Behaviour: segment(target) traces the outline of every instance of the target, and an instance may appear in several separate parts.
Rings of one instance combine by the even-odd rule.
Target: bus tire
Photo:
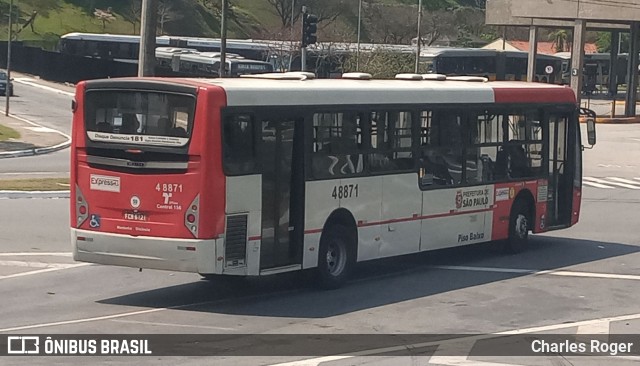
[[[323,234],[321,239],[318,256],[318,265],[316,271],[316,284],[323,289],[336,289],[342,286],[346,281],[355,261],[354,251],[355,239],[348,228],[345,225],[330,225]]]
[[[529,231],[531,228],[530,217],[531,217],[528,202],[524,199],[518,199],[513,205],[511,211],[509,222],[509,227],[508,238],[504,246],[505,252],[512,254],[520,253],[527,248]]]

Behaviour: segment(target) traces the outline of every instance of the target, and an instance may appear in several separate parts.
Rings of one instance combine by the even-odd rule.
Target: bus
[[[421,50],[421,62],[426,72],[454,76],[468,75],[485,77],[490,80],[506,80],[527,81],[528,53],[520,51],[501,51],[490,49],[466,48],[442,48],[432,47]],[[536,70],[534,81],[547,83],[562,84],[562,69],[563,59],[555,56],[538,54],[536,58]]]
[[[169,76],[219,77],[220,68],[220,52],[199,52],[193,49],[173,48],[158,47],[155,52],[158,69],[158,76],[162,76],[170,70]],[[263,61],[247,59],[239,55],[227,53],[225,57],[226,69],[226,76],[237,77],[241,75],[250,74],[269,73],[274,71],[271,63]]]
[[[117,78],[79,82],[73,104],[71,163],[71,236],[74,260],[101,264],[198,273],[210,279],[221,275],[256,276],[299,270],[314,270],[319,284],[326,289],[342,286],[356,262],[497,240],[509,253],[525,250],[530,234],[570,227],[578,222],[581,196],[582,147],[577,102],[570,88],[540,83],[508,82],[477,82],[482,78],[405,74],[389,80],[373,80],[369,74],[347,73],[340,79],[315,79],[311,73],[292,72],[219,79],[159,78]],[[587,122],[590,145],[596,142],[592,115]]]
[[[136,35],[85,33],[74,32],[61,36],[58,47],[60,53],[107,59],[122,62],[137,63],[139,52],[140,37]],[[182,36],[158,36],[155,43],[159,47],[172,47],[189,48],[204,52],[220,52],[220,39]],[[270,46],[263,42],[250,40],[228,39],[226,45],[226,52],[238,54],[244,57],[264,61],[269,61]]]

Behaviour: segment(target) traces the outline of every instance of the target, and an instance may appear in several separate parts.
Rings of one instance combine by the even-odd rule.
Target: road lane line
[[[598,188],[609,189],[615,189],[614,187],[608,186],[603,184],[591,182],[584,180],[583,180],[582,184],[585,185],[594,187]]]
[[[106,320],[113,319],[130,316],[137,315],[145,314],[167,310],[167,308],[157,308],[153,309],[149,309],[117,314],[95,317],[55,322],[35,324],[31,325],[14,327],[8,328],[0,329],[0,333],[19,331],[30,329],[54,326],[65,325],[89,322],[102,320]]]
[[[602,179],[591,177],[584,177],[582,181],[587,180],[592,182],[610,185],[614,185],[622,187],[636,190],[640,189],[640,186],[632,185],[615,181],[610,181]],[[606,179],[610,179],[615,177],[609,177]]]
[[[56,175],[60,174],[60,175],[64,174],[68,175],[69,174],[68,170],[67,172],[4,172],[0,173],[0,175],[14,176],[25,175]]]
[[[317,366],[322,363],[326,362],[339,361],[337,360],[347,359],[355,356],[326,356],[312,359],[293,361],[284,363],[280,363],[272,366]]]
[[[7,256],[7,257],[14,256],[55,256],[68,257],[72,257],[72,253],[70,252],[2,252],[4,253],[0,253],[0,257]]]
[[[440,345],[429,359],[428,363],[441,365],[460,366],[525,366],[518,364],[511,364],[474,360],[469,360],[467,355],[469,355],[476,342],[476,340],[471,339],[463,342],[447,343]]]
[[[626,179],[618,177],[607,177],[607,179],[614,180],[618,182],[629,184],[634,186],[640,184],[640,183],[634,181],[629,179]]]
[[[238,329],[232,328],[209,326],[194,325],[180,324],[173,323],[155,322],[141,321],[129,320],[117,319],[111,321],[115,322],[132,324],[149,325],[169,326],[178,327],[192,328],[207,329],[220,330],[229,331],[235,331]]]
[[[439,265],[432,265],[434,266],[429,266],[430,268],[450,270],[474,271],[479,272],[489,272],[506,273],[529,274],[536,274],[542,271],[537,270],[519,269],[508,268],[486,267],[461,266]]]
[[[59,268],[63,269],[76,267],[79,264],[75,263],[52,263],[40,262],[26,261],[4,260],[0,260],[0,266],[20,267],[37,268]]]
[[[610,330],[609,322],[599,322],[601,323],[588,324],[579,326],[576,333],[579,335],[588,335],[605,334],[609,334]]]
[[[613,274],[603,273],[584,272],[568,271],[552,271],[546,272],[542,271],[536,274],[541,274],[557,276],[578,277],[594,278],[615,279],[636,280],[640,280],[640,275]]]
[[[266,294],[262,294],[230,299],[212,300],[194,303],[178,305],[167,307],[150,309],[130,312],[103,316],[94,317],[55,322],[43,323],[0,329],[0,333],[12,332],[14,331],[31,329],[55,326],[81,323],[121,318],[131,316],[156,312],[168,310],[172,310],[188,308],[227,302],[231,300],[238,301],[249,301],[267,296],[281,296],[301,291],[301,289],[295,290],[287,290]],[[49,271],[55,269],[47,269],[41,271]],[[88,263],[83,263],[82,265],[91,265]]]
[[[45,90],[54,92],[73,97],[74,93],[69,92],[58,89],[44,85],[43,85],[33,81],[35,80],[31,78],[15,78],[14,81],[23,84],[38,88]]]
[[[485,267],[459,266],[437,265],[433,265],[428,268],[451,270],[467,271],[480,272],[507,273],[520,274],[543,275],[574,277],[597,278],[613,279],[640,280],[640,275],[617,274],[573,271],[551,270],[537,270],[519,269],[507,268]]]
[[[66,267],[68,268],[58,267],[47,268],[31,271],[18,273],[10,275],[2,276],[0,276],[0,280],[8,279],[12,278],[21,277],[38,274],[56,271],[67,269],[75,268],[83,266],[90,265],[90,263],[79,263],[81,264],[77,264],[73,267]]]

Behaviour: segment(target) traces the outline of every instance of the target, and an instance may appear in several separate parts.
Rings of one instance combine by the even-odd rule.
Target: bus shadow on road
[[[105,304],[158,308],[173,308],[182,310],[223,314],[277,317],[312,318],[324,318],[454,291],[529,276],[537,271],[572,270],[572,266],[582,265],[640,252],[640,246],[547,236],[535,236],[530,239],[530,246],[527,251],[516,255],[506,255],[498,253],[488,244],[441,250],[362,263],[358,265],[349,282],[342,288],[330,291],[316,290],[310,283],[311,276],[306,272],[289,273],[261,278],[222,278],[218,281],[202,281],[139,292],[98,301]],[[596,268],[590,268],[588,272],[607,272]]]

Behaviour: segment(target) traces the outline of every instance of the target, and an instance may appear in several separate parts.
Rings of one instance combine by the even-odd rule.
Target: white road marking
[[[432,268],[450,270],[476,271],[477,272],[489,272],[508,273],[531,274],[536,274],[540,272],[539,270],[518,269],[508,268],[484,267],[460,266],[436,265],[428,267]]]
[[[63,174],[67,175],[69,174],[68,170],[67,172],[4,172],[0,173],[0,175],[14,176],[15,175],[56,175]]]
[[[595,278],[615,279],[636,280],[640,280],[640,275],[614,274],[604,273],[571,271],[551,270],[540,270],[518,269],[508,268],[486,267],[460,266],[435,265],[433,266],[428,266],[431,268],[449,270],[455,270],[479,272],[509,273],[522,274],[560,276],[574,277]]]
[[[56,130],[46,127],[25,127],[25,128],[35,132],[45,132],[43,133],[57,132]]]
[[[609,334],[610,327],[608,322],[599,322],[601,323],[588,324],[579,326],[576,333],[580,335],[580,334],[584,335]]]
[[[625,188],[634,189],[640,189],[640,186],[630,185],[631,184],[622,183],[614,181],[609,181],[602,179],[591,177],[584,177],[583,180],[586,180],[597,183],[612,185],[620,186]]]
[[[82,323],[102,320],[106,320],[113,319],[130,316],[137,315],[145,314],[167,310],[167,308],[156,308],[154,309],[150,309],[130,312],[96,317],[71,320],[55,322],[45,323],[22,326],[0,329],[0,333],[7,332],[20,331],[30,329],[45,327]]]
[[[0,253],[0,257],[7,256],[54,256],[71,257],[73,253],[69,252],[3,252],[5,253]]]
[[[607,177],[607,179],[614,180],[618,182],[620,182],[632,185],[636,185],[640,184],[640,183],[633,181],[633,180],[616,177]]]
[[[38,88],[49,91],[69,96],[73,97],[75,93],[72,93],[51,87],[34,82],[34,79],[30,78],[15,78],[14,81],[23,84]]]
[[[541,271],[535,274],[540,274],[558,276],[579,277],[594,278],[615,279],[636,280],[640,280],[640,275],[613,274],[603,273],[586,272],[564,271]]]
[[[613,187],[597,183],[591,182],[584,180],[583,180],[582,184],[585,185],[594,187],[598,188],[609,189],[616,189]]]
[[[509,364],[472,360],[468,360],[468,356],[461,356],[470,354],[471,351],[476,341],[472,339],[465,340],[467,341],[452,343],[446,343],[439,346],[431,357],[428,362],[431,364],[467,366],[479,365],[480,366],[516,366],[516,364]],[[456,356],[450,356],[452,355],[458,355]]]
[[[354,356],[326,356],[312,359],[295,361],[285,363],[281,363],[273,366],[317,366],[322,363],[336,361],[344,359],[352,358]]]
[[[22,267],[35,268],[62,268],[60,269],[71,268],[76,266],[79,264],[73,263],[56,263],[34,262],[25,261],[5,260],[0,260],[0,266]]]
[[[145,325],[154,325],[165,326],[180,327],[191,328],[208,329],[217,330],[230,331],[234,331],[237,329],[233,328],[222,327],[210,326],[193,325],[183,324],[169,323],[159,322],[155,322],[141,321],[129,320],[117,319],[111,321],[115,322]]]
[[[72,267],[53,267],[47,268],[31,271],[13,274],[12,275],[0,276],[0,280],[2,280],[12,278],[21,277],[38,274],[66,269],[75,268],[83,266],[90,265],[89,263],[78,263],[80,264],[76,264]]]

